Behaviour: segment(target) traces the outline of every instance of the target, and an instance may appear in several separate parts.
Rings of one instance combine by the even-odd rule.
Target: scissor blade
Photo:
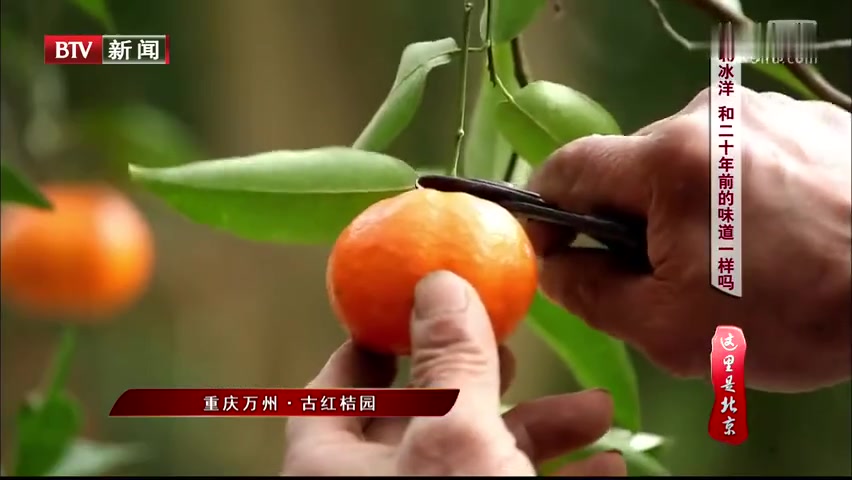
[[[546,206],[521,202],[500,202],[502,206],[514,214],[534,220],[558,225],[578,233],[582,233],[605,245],[607,249],[621,257],[630,265],[643,273],[651,272],[651,265],[648,255],[644,228],[613,220],[589,215],[581,215]]]
[[[541,201],[536,195],[519,189],[508,183],[485,180],[439,175],[424,175],[418,178],[416,185],[421,188],[427,188],[447,192],[463,192],[487,200],[495,202],[510,201],[518,201],[537,202]]]

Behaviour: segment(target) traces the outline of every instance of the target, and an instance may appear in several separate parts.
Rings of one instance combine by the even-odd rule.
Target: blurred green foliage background
[[[3,157],[37,180],[106,179],[124,187],[145,212],[154,230],[158,255],[154,282],[138,306],[111,324],[84,332],[70,388],[86,407],[86,435],[97,440],[142,443],[151,455],[123,473],[146,475],[270,475],[280,470],[284,419],[107,419],[114,400],[127,388],[182,386],[299,387],[309,380],[344,337],[327,304],[323,279],[328,248],[285,247],[252,243],[186,221],[156,199],[127,184],[126,163],[155,166],[266,151],[351,143],[388,92],[402,47],[412,42],[459,35],[461,0],[122,0],[108,3],[118,34],[171,34],[171,66],[44,66],[42,48],[43,34],[104,33],[102,25],[63,0],[1,0],[0,86]],[[685,51],[665,34],[648,2],[620,0],[563,0],[540,15],[523,39],[534,77],[564,83],[591,95],[609,110],[627,132],[675,112],[707,84],[707,57]],[[706,433],[713,393],[703,381],[675,381],[634,354],[639,371],[645,430],[671,438],[660,458],[677,475],[851,475],[850,384],[810,394],[784,396],[749,391],[749,440],[739,448],[717,444]],[[30,319],[2,305],[2,459],[11,458],[17,408],[28,393],[38,386],[58,338],[58,326]],[[418,118],[389,153],[421,167],[450,163],[455,128],[457,63],[432,72]],[[509,394],[509,402],[577,388],[570,375],[541,341],[524,328],[511,341],[519,361],[519,377]],[[796,1],[751,0],[742,2],[751,19],[797,18],[818,20],[821,40],[850,37],[850,0]],[[712,21],[684,2],[665,1],[663,7],[678,30],[693,40],[706,40]],[[821,52],[819,67],[826,77],[847,91],[851,77],[848,50]],[[751,69],[744,69],[745,83],[753,89],[789,91]],[[471,61],[472,76],[479,73],[481,62]]]

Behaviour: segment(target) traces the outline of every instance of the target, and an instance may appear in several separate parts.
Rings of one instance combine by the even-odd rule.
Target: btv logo
[[[93,42],[73,41],[69,42],[60,41],[56,43],[56,59],[78,59],[77,53],[79,49],[81,59],[86,59],[92,47]]]
[[[100,35],[46,35],[44,48],[45,60],[45,64],[101,64],[103,51],[103,37]]]

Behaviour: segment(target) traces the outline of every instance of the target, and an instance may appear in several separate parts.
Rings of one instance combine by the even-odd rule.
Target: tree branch
[[[852,112],[852,99],[829,82],[814,68],[807,64],[791,63],[782,64],[801,82],[822,100],[833,103],[847,110]],[[695,7],[704,11],[717,20],[723,22],[730,22],[736,27],[746,27],[754,22],[748,17],[719,0],[689,0]],[[694,50],[704,47],[699,43],[690,41],[676,31],[666,18],[657,0],[648,0],[657,13],[664,28],[670,36],[683,46],[689,50]],[[819,49],[838,48],[847,47],[851,42],[847,39],[821,44]]]
[[[515,79],[521,89],[530,83],[532,78],[526,58],[523,50],[521,36],[519,35],[511,40],[511,47]],[[519,158],[517,152],[513,151],[510,158],[503,180],[507,182],[511,181],[513,175]]]
[[[522,88],[530,83],[532,76],[526,56],[523,49],[523,42],[520,34],[519,36],[511,40],[511,47],[515,78],[520,87]]]

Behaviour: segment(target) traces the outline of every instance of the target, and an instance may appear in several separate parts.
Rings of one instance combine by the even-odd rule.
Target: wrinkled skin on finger
[[[536,476],[535,466],[596,441],[610,428],[613,412],[612,400],[606,392],[597,390],[541,398],[519,404],[501,416],[499,398],[510,385],[515,372],[514,358],[508,349],[497,346],[483,306],[469,284],[455,275],[442,272],[432,275],[418,285],[415,312],[412,317],[412,350],[411,383],[414,387],[460,388],[459,400],[445,417],[409,418],[298,417],[288,421],[283,474],[295,476],[359,475],[364,476],[439,475]],[[390,386],[396,375],[396,359],[368,353],[348,341],[334,354],[308,388],[377,388]],[[616,453],[608,452],[565,467],[564,476],[625,475],[625,461]]]
[[[758,93],[743,89],[741,182],[742,298],[731,297],[710,286],[710,234],[710,196],[709,118],[711,114],[707,89],[679,112],[627,136],[592,136],[575,141],[555,153],[532,177],[527,187],[561,207],[582,213],[620,212],[642,216],[648,220],[646,236],[654,273],[640,276],[624,269],[602,251],[573,251],[564,247],[569,239],[545,225],[528,221],[527,231],[541,259],[541,288],[550,299],[584,319],[588,324],[632,344],[660,366],[678,377],[705,377],[709,375],[708,351],[716,327],[720,324],[742,327],[748,343],[747,379],[752,388],[784,392],[812,390],[846,381],[850,375],[850,318],[852,311],[850,196],[850,113],[828,103],[797,101],[776,93]]]
[[[323,419],[306,417],[292,420],[288,427],[284,474],[290,476],[310,476],[360,475],[369,476],[424,475],[428,471],[440,471],[442,475],[460,475],[460,463],[469,463],[468,454],[472,451],[489,456],[491,451],[501,451],[491,443],[494,438],[485,438],[477,431],[461,428],[446,437],[439,432],[431,433],[423,440],[411,439],[408,431],[412,420],[408,418],[345,419],[340,424],[351,423],[351,427],[331,431],[318,437],[306,436],[298,423],[311,423]],[[603,390],[589,390],[580,392],[549,396],[520,403],[501,416],[503,426],[511,435],[505,450],[517,449],[508,458],[519,453],[526,459],[518,458],[526,474],[533,475],[535,466],[596,442],[610,428],[613,409],[611,397]],[[366,366],[362,387],[378,388],[389,386],[394,378],[393,358],[379,358],[346,342],[333,356],[324,370],[360,364]],[[616,452],[605,452],[565,466],[555,474],[562,476],[625,476],[627,471],[623,457]],[[502,390],[510,388],[515,362],[508,348],[500,347]],[[480,469],[514,475],[508,466],[497,462],[490,466],[478,464],[464,468],[473,474]]]

